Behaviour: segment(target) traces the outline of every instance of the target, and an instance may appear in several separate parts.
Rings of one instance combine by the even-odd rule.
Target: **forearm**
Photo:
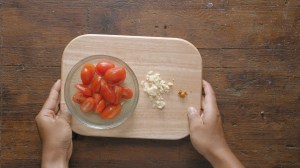
[[[68,166],[68,162],[65,154],[61,152],[55,151],[45,151],[44,149],[42,156],[42,163],[41,167],[44,168],[54,168],[52,167],[59,168],[67,168]]]
[[[232,152],[229,147],[224,147],[223,149],[219,149],[213,152],[206,156],[206,157],[210,162],[214,168],[244,168],[244,167],[241,163]]]

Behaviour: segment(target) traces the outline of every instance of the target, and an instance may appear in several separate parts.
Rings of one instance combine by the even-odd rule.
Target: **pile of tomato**
[[[126,78],[126,72],[125,68],[121,67],[116,67],[113,63],[109,61],[104,60],[99,62],[96,66],[92,64],[88,63],[84,65],[81,71],[81,78],[82,84],[75,84],[76,89],[77,87],[78,92],[73,95],[72,100],[76,103],[80,105],[81,111],[86,113],[93,112],[98,113],[101,118],[107,119],[111,119],[117,116],[120,112],[122,108],[122,104],[121,103],[122,99],[130,99],[133,97],[133,93],[132,89],[122,85]]]

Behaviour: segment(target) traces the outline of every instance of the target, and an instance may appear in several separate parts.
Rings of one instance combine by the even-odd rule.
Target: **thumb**
[[[188,110],[187,114],[190,125],[194,120],[196,120],[200,119],[200,112],[197,111],[195,107],[189,107]]]

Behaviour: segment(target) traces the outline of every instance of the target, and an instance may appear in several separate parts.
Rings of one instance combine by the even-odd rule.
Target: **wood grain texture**
[[[300,5],[298,0],[231,0],[225,1],[213,0],[214,8],[208,8],[206,0],[197,1],[163,0],[152,1],[138,0],[131,1],[123,0],[100,1],[96,0],[30,0],[0,0],[0,149],[0,167],[40,167],[41,146],[34,120],[34,116],[38,113],[52,85],[60,75],[61,56],[64,48],[70,40],[79,35],[91,33],[129,35],[173,37],[182,38],[192,42],[199,50],[203,59],[203,78],[209,81],[216,91],[219,107],[223,115],[223,124],[226,138],[230,146],[239,159],[248,167],[300,167],[300,127],[299,123],[300,95],[299,85],[300,81],[299,23]],[[157,167],[186,167],[190,168],[211,167],[209,163],[199,154],[194,150],[188,137],[178,141],[168,141],[87,137],[78,135],[73,139],[74,147],[70,167],[109,167],[113,168],[138,167],[152,168]],[[259,114],[264,110],[264,116]]]
[[[61,107],[66,106],[65,91],[65,87],[66,79],[73,66],[83,59],[93,55],[105,55],[117,57],[126,63],[133,71],[138,81],[139,93],[138,104],[132,116],[125,122],[118,127],[106,130],[95,129],[88,127],[82,123],[75,117],[72,118],[72,130],[79,134],[89,136],[115,137],[130,138],[163,139],[173,140],[185,137],[189,134],[188,127],[188,122],[185,110],[190,106],[194,106],[200,110],[200,101],[202,89],[202,60],[198,50],[190,43],[182,39],[172,38],[153,37],[131,36],[101,35],[89,34],[77,37],[70,42],[65,49],[62,58],[62,66],[61,77],[62,81],[61,100]],[[160,73],[162,78],[167,81],[174,82],[174,86],[171,87],[170,93],[163,95],[166,103],[165,108],[161,110],[153,107],[151,101],[140,86],[141,81],[145,81],[146,75],[149,71],[154,71],[154,73]],[[184,99],[180,98],[177,94],[182,89],[187,90],[188,96]]]

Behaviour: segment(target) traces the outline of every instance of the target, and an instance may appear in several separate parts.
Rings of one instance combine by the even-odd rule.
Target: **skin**
[[[190,134],[191,141],[195,149],[201,154],[216,168],[222,167],[223,168],[242,168],[244,167],[232,152],[229,147],[225,139],[219,110],[218,109],[214,92],[209,82],[203,81],[204,94],[202,98],[202,108],[199,112],[193,107],[189,107],[187,114],[189,122]],[[71,157],[73,145],[72,144],[72,131],[70,125],[71,116],[69,111],[66,109],[62,111],[59,108],[59,97],[61,86],[60,79],[53,86],[47,99],[42,109],[36,117],[36,121],[42,143],[43,150],[42,155],[42,168],[49,168],[53,167],[62,168],[68,167],[68,163]]]
[[[70,126],[71,116],[70,112],[64,112],[59,109],[59,98],[61,86],[60,80],[58,80],[53,86],[50,92],[49,96],[44,105],[39,113],[36,117],[36,121],[42,143],[42,168],[49,168],[53,167],[60,168],[68,167],[68,163],[72,153],[72,131]]]
[[[189,107],[188,112],[188,116],[190,131],[190,135],[191,141],[195,149],[201,154],[216,168],[222,167],[223,168],[239,168],[244,167],[232,152],[229,147],[225,139],[223,130],[222,125],[220,113],[217,105],[216,100],[215,94],[210,84],[203,80],[203,86],[204,94],[202,97],[202,108],[199,112],[193,107]]]

